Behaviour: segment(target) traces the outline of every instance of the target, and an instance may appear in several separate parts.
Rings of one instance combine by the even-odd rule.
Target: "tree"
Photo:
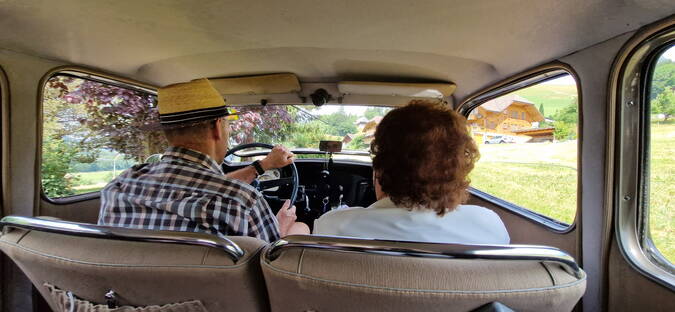
[[[274,105],[269,105],[265,106],[255,106],[240,108],[239,120],[231,122],[231,139],[233,144],[240,144],[256,142],[279,142],[285,139],[290,132],[289,124],[299,117],[297,112],[291,110],[288,106]]]
[[[329,133],[332,135],[343,137],[348,134],[357,132],[357,128],[355,124],[357,116],[347,114],[342,107],[336,112],[331,114],[325,115],[318,117],[330,127]]]
[[[660,94],[667,90],[675,88],[675,62],[666,58],[662,57],[657,63],[655,67],[651,83],[650,98],[652,100],[656,99]]]
[[[576,139],[577,135],[576,130],[576,125],[569,124],[563,121],[553,121],[554,133],[554,138],[557,140],[561,140]]]
[[[543,103],[542,102],[539,106],[539,111],[541,114],[541,115],[545,117],[545,115]]]
[[[364,116],[369,120],[376,116],[384,116],[387,112],[391,110],[390,108],[382,107],[368,107],[364,112]]]
[[[558,111],[552,116],[555,121],[561,121],[568,124],[577,124],[578,120],[578,103],[576,99],[573,102]]]
[[[675,114],[675,90],[671,89],[669,90],[665,90],[660,94],[655,99],[651,101],[651,109],[652,113],[661,114],[665,115],[664,121],[666,121]]]

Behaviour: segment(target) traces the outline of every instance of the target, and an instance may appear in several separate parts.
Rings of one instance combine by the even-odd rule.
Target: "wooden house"
[[[537,129],[538,135],[553,138],[553,128],[538,129],[538,123],[544,121],[544,117],[532,102],[520,96],[514,94],[510,94],[488,101],[472,111],[468,118],[468,124],[477,142],[484,142],[489,139],[496,136],[508,136],[513,138],[517,142],[524,142],[528,141],[532,138],[527,135],[533,129]]]

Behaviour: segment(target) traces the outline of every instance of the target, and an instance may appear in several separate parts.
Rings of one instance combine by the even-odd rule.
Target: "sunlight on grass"
[[[649,219],[650,235],[656,247],[671,263],[675,263],[675,209],[672,209],[675,205],[675,163],[675,124],[661,124],[653,123],[651,130],[650,180],[649,209]]]
[[[577,152],[577,140],[561,142],[480,145],[481,157],[471,175],[472,186],[480,190],[520,206],[569,224],[573,223],[575,217],[577,205]]]

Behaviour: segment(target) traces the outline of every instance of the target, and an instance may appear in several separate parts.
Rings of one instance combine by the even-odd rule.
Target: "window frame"
[[[675,45],[675,20],[671,20],[637,34],[625,45],[615,60],[610,78],[609,112],[610,131],[608,141],[609,149],[607,163],[612,166],[608,172],[609,187],[607,197],[608,207],[614,214],[615,237],[620,251],[630,266],[641,274],[675,292],[675,266],[662,256],[651,240],[648,232],[649,228],[648,223],[649,207],[645,207],[645,201],[649,195],[647,185],[649,174],[648,162],[650,142],[649,134],[651,130],[649,96],[654,67],[658,57],[669,46]],[[638,142],[637,149],[634,144],[626,143]]]
[[[581,209],[580,199],[582,187],[582,165],[583,117],[582,111],[583,100],[580,82],[577,74],[571,66],[563,62],[555,61],[515,75],[469,96],[464,100],[460,104],[456,109],[460,114],[468,118],[469,114],[485,102],[516,91],[550,80],[566,75],[572,76],[576,83],[578,103],[578,119],[577,160],[577,184],[575,217],[572,223],[568,224],[490,194],[472,187],[469,188],[469,193],[474,196],[507,210],[551,231],[560,234],[565,234],[574,230],[580,217]]]
[[[5,173],[9,172],[9,154],[10,149],[8,144],[10,140],[6,139],[10,132],[9,125],[9,114],[5,112],[9,112],[10,94],[8,79],[4,70],[0,65],[0,146],[0,179],[1,183],[0,202],[0,217],[3,217],[11,212],[4,210],[11,206],[6,202],[9,193],[8,178]],[[2,285],[0,285],[0,290],[2,289]]]
[[[35,168],[36,194],[36,198],[57,205],[65,205],[100,198],[100,192],[96,191],[87,193],[55,198],[51,198],[45,194],[42,185],[42,176],[41,172],[42,160],[43,124],[44,125],[43,107],[44,93],[47,82],[52,78],[56,76],[67,76],[96,82],[146,93],[157,96],[157,87],[139,81],[78,66],[61,66],[51,70],[44,75],[39,83],[37,99],[37,109],[38,113],[37,132],[36,164]]]

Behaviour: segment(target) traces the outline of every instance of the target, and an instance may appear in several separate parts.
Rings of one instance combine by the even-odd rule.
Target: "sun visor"
[[[414,98],[442,98],[450,96],[456,90],[456,85],[452,83],[402,83],[380,82],[348,81],[343,81],[338,83],[338,89],[341,94],[348,95],[388,96],[396,96]]]
[[[300,91],[301,87],[297,76],[289,73],[283,74],[274,74],[242,77],[226,78],[211,78],[209,79],[215,88],[223,95],[250,95],[273,94],[281,94],[296,93]]]

